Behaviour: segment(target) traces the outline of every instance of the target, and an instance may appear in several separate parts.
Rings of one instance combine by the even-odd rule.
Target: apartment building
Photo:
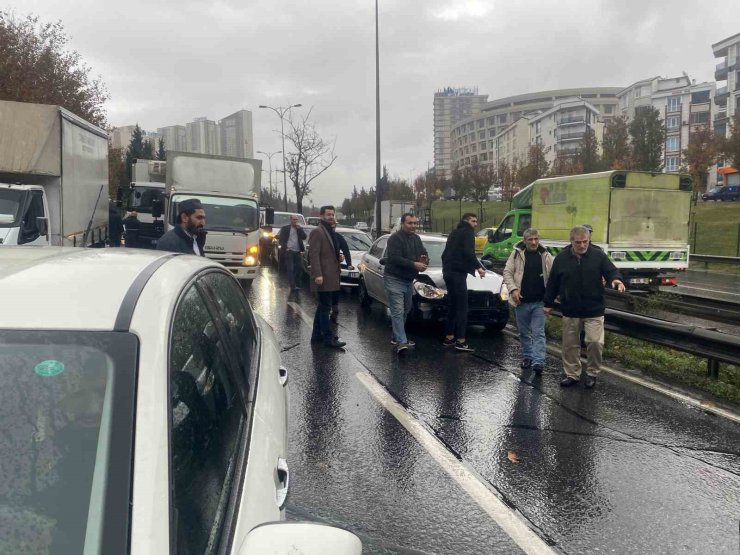
[[[530,144],[540,144],[544,147],[546,160],[551,163],[559,156],[572,156],[578,153],[582,146],[584,137],[587,131],[593,131],[599,146],[603,137],[603,123],[600,119],[600,112],[588,102],[580,98],[563,99],[550,109],[529,119],[530,137]]]
[[[246,110],[240,110],[220,120],[218,125],[220,136],[221,155],[242,158],[253,158],[253,150],[252,113]]]
[[[186,131],[187,151],[194,153],[220,155],[220,136],[217,123],[205,117],[198,117],[192,122],[186,124]]]
[[[717,109],[714,115],[714,124],[715,132],[721,136],[730,136],[730,123],[735,114],[740,113],[740,33],[732,36],[712,45],[714,57],[723,59],[715,68],[715,76],[717,88],[714,100]]]
[[[174,125],[156,129],[161,136],[164,140],[165,148],[167,150],[178,151],[182,152],[187,150],[187,144],[186,127],[183,125]]]
[[[451,131],[458,122],[480,113],[482,107],[487,101],[488,95],[479,95],[477,88],[458,87],[460,88],[447,87],[436,92],[434,96],[434,164],[436,177],[450,178],[452,169],[452,158]]]
[[[653,77],[636,82],[618,93],[620,114],[631,120],[639,109],[645,107],[654,107],[659,111],[665,124],[666,138],[663,150],[664,172],[676,172],[684,164],[683,151],[688,145],[691,133],[699,126],[712,126],[712,100],[715,96],[715,82],[696,83],[685,74],[679,77],[671,78]]]

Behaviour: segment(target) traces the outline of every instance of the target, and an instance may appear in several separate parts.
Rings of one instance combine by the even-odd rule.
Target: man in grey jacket
[[[504,281],[509,292],[509,302],[514,307],[521,347],[522,356],[521,369],[530,369],[539,374],[544,370],[545,354],[545,327],[544,298],[547,282],[554,257],[540,244],[538,230],[530,228],[523,232],[523,241],[516,245],[508,259],[503,274]]]

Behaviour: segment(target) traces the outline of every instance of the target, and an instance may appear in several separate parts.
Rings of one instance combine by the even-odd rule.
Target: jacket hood
[[[520,242],[516,244],[514,248],[523,252],[526,248],[526,245],[524,241],[520,241]],[[540,254],[541,254],[547,250],[540,244],[539,243],[537,250]]]

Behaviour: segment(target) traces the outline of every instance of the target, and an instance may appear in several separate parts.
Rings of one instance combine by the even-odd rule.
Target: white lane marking
[[[601,370],[623,379],[652,390],[699,409],[735,422],[740,424],[740,414],[734,412],[715,405],[710,401],[693,397],[679,392],[643,377],[634,375],[602,364]],[[552,354],[560,356],[562,351],[554,345],[547,345],[547,350]],[[506,328],[504,332],[518,339],[518,334]]]
[[[731,296],[735,297],[739,295],[731,290],[725,290],[707,289],[699,284],[697,286],[689,285],[685,283],[681,283],[676,287],[681,288],[701,291],[703,293],[717,293]]]
[[[402,425],[447,473],[511,538],[526,554],[551,554],[555,553],[517,514],[503,503],[475,474],[455,457],[446,447],[415,418],[406,411],[369,372],[357,372],[355,376],[378,402]]]

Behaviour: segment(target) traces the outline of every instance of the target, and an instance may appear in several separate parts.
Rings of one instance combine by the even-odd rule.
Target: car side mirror
[[[153,218],[158,218],[162,216],[163,212],[163,203],[161,199],[153,199],[152,204],[151,212]]]
[[[494,266],[492,261],[489,259],[481,259],[481,263],[486,269],[491,270],[492,270]]]
[[[489,230],[487,234],[487,238],[488,242],[495,242],[495,235],[493,231],[491,230]]]
[[[48,236],[48,217],[36,217],[36,224],[38,231],[41,236]]]
[[[275,212],[274,208],[269,207],[265,207],[265,225],[272,226],[274,222],[274,212]]]
[[[324,555],[328,553],[340,555],[362,555],[362,544],[358,537],[346,530],[318,523],[280,521],[258,525],[249,532],[244,542],[238,551],[239,555],[244,555],[256,553],[274,554],[300,553],[304,555]]]

